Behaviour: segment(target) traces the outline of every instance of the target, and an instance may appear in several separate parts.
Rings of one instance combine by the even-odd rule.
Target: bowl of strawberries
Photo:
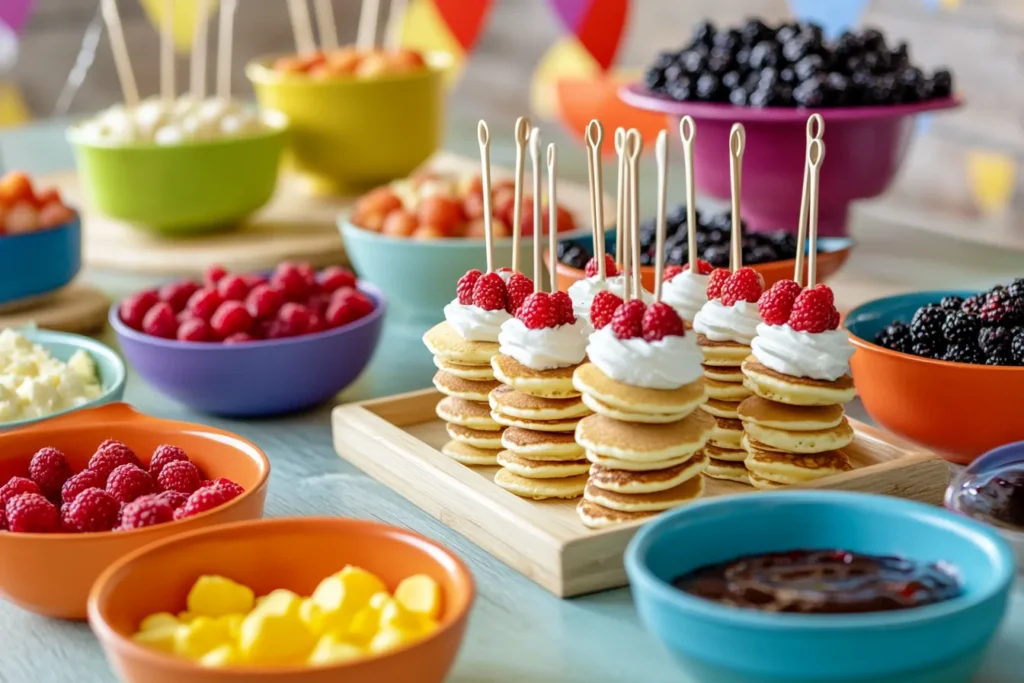
[[[0,274],[0,305],[13,304],[57,291],[71,282],[79,272],[81,264],[81,226],[78,214],[65,205],[56,189],[35,187],[31,179],[24,173],[13,171],[0,177]]]
[[[140,377],[174,399],[204,413],[241,417],[271,415],[301,410],[326,401],[352,383],[368,364],[378,344],[386,306],[385,297],[377,287],[358,280],[349,270],[335,266],[316,271],[307,264],[284,262],[268,274],[234,274],[217,265],[208,268],[201,281],[185,280],[170,282],[156,290],[144,290],[112,305],[108,318],[118,337],[122,351]]]

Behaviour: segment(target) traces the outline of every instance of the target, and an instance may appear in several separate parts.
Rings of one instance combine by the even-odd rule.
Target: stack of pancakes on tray
[[[748,453],[742,446],[743,426],[738,415],[738,405],[752,393],[744,384],[744,377],[740,365],[750,352],[750,346],[733,341],[714,341],[699,333],[696,338],[704,357],[703,367],[705,388],[709,399],[701,408],[714,418],[714,428],[704,452],[711,458],[705,474],[709,477],[749,484],[747,469],[744,463]]]

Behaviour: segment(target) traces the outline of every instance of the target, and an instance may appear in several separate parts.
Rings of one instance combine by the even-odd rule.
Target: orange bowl
[[[126,683],[223,683],[243,680],[288,683],[439,683],[445,678],[461,646],[475,592],[473,580],[464,564],[444,547],[413,532],[373,522],[339,518],[284,518],[234,524],[196,531],[150,545],[118,561],[100,576],[89,598],[89,621],[115,671]],[[280,587],[309,596],[321,579],[341,569],[349,563],[378,575],[392,592],[405,576],[422,573],[431,576],[442,588],[442,612],[439,628],[427,637],[383,654],[342,664],[313,668],[295,667],[206,669],[189,661],[136,644],[130,639],[144,616],[161,611],[177,612],[185,608],[186,595],[197,577],[206,574],[222,575],[249,586],[260,596]]]
[[[884,428],[933,450],[952,462],[966,464],[993,448],[1024,439],[1024,422],[1020,418],[1020,398],[1024,391],[1024,367],[988,366],[934,360],[886,349],[871,342],[878,332],[896,319],[909,324],[915,310],[922,306],[952,295],[967,297],[977,293],[972,291],[931,291],[892,296],[865,303],[850,312],[844,322],[856,350],[851,360],[851,372],[860,397],[868,414]]]
[[[136,530],[79,534],[40,534],[0,532],[0,597],[21,607],[44,616],[69,619],[85,619],[88,594],[98,575],[116,559],[147,544],[183,532],[223,523],[262,517],[270,466],[267,456],[252,443],[226,431],[197,424],[158,419],[137,412],[125,403],[116,403],[93,409],[77,411],[22,429],[0,434],[0,481],[25,474],[33,453],[49,445],[64,452],[74,472],[85,468],[98,443],[113,437],[133,448],[145,465],[156,446],[167,443],[180,446],[208,478],[230,477],[246,490],[242,495],[216,509],[182,520]]]

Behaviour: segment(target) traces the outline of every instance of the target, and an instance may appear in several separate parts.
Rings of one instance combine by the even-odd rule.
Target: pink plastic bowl
[[[637,108],[666,114],[671,124],[670,132],[676,134],[681,116],[692,115],[697,127],[695,142],[695,183],[701,192],[722,200],[730,197],[728,141],[732,124],[739,122],[745,126],[746,136],[742,182],[742,214],[752,230],[761,231],[784,229],[795,230],[799,212],[806,144],[806,126],[811,110],[799,108],[760,108],[696,102],[679,102],[649,92],[639,83],[621,88],[618,95],[626,103]],[[885,106],[826,108],[818,110],[825,122],[826,157],[821,169],[819,216],[819,235],[844,236],[849,202],[878,196],[888,188],[905,157],[913,134],[915,115],[962,106],[962,99],[956,96],[916,104]]]

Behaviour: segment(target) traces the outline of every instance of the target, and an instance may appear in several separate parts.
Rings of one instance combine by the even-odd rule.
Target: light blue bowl
[[[76,214],[75,218],[60,226],[17,235],[0,235],[0,305],[12,304],[21,300],[35,298],[57,291],[71,282],[79,272],[81,265],[81,218]]]
[[[102,389],[101,396],[79,407],[57,412],[47,416],[4,423],[0,423],[0,432],[22,427],[75,411],[121,401],[124,393],[127,375],[126,366],[118,354],[104,344],[85,336],[47,330],[18,330],[23,336],[47,349],[53,357],[65,363],[79,350],[83,350],[91,356],[96,365]]]
[[[1005,613],[1015,564],[1008,545],[990,528],[942,509],[892,498],[853,493],[793,491],[719,498],[687,506],[661,516],[640,530],[627,548],[625,562],[635,601],[642,621],[670,650],[693,683],[969,683]],[[926,561],[950,561],[961,575],[963,595],[941,603],[908,610],[848,615],[780,614],[730,607],[681,592],[670,581],[696,568],[757,552],[833,548]]]

